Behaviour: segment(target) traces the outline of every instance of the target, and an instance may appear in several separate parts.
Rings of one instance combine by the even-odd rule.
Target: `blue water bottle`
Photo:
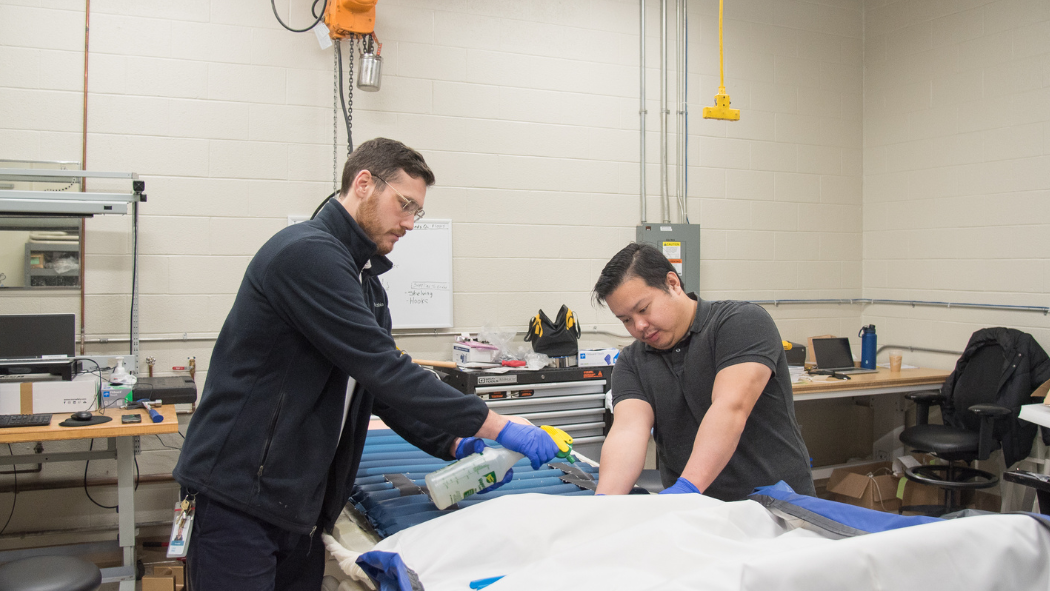
[[[875,325],[867,325],[862,327],[858,335],[861,339],[862,343],[861,367],[865,369],[875,369],[876,364],[877,339]]]

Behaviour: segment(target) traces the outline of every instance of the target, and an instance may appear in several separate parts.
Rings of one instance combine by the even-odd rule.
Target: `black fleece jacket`
[[[181,486],[292,532],[312,533],[316,525],[328,532],[345,503],[359,464],[370,414],[375,413],[404,438],[433,455],[447,459],[453,438],[474,435],[485,420],[488,408],[480,399],[460,393],[398,351],[393,340],[386,294],[377,276],[393,266],[340,204],[333,200],[313,220],[282,229],[261,248],[249,265],[232,308],[217,339],[200,403],[190,423],[174,476]],[[345,424],[341,424],[349,375],[357,382]]]
[[[995,437],[1001,440],[1004,460],[1007,467],[1028,456],[1038,427],[1031,423],[1019,419],[1017,415],[1022,405],[1034,402],[1031,395],[1035,389],[1050,378],[1050,358],[1032,335],[1012,328],[994,327],[979,330],[973,333],[953,372],[949,375],[940,392],[947,397],[942,409],[945,424],[973,431],[979,431],[979,419],[964,408],[956,408],[956,400],[953,393],[967,365],[980,349],[990,345],[999,345],[1003,350],[1003,359],[993,403],[1012,409],[1013,415],[996,422]],[[1050,443],[1045,429],[1043,441]]]

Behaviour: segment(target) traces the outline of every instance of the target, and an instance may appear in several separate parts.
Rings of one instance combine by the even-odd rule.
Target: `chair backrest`
[[[951,422],[956,426],[974,431],[979,431],[979,419],[971,412],[967,410],[971,405],[986,403],[996,403],[999,386],[1006,364],[1004,349],[998,344],[991,343],[978,350],[968,362],[959,376],[951,393],[952,402],[955,412]]]

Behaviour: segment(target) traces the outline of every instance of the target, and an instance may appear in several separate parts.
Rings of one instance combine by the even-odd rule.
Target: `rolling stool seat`
[[[91,562],[74,556],[38,556],[14,561],[0,566],[0,591],[96,591],[101,585],[102,577],[99,568]]]

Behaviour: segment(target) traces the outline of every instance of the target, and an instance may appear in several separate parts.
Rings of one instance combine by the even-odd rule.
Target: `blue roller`
[[[429,455],[402,439],[390,430],[369,431],[350,502],[367,517],[378,533],[384,537],[454,510],[438,511],[426,494],[409,494],[405,496],[385,477],[389,474],[397,474],[411,480],[417,487],[425,487],[425,475],[451,463]],[[574,496],[585,496],[594,494],[591,490],[562,481],[563,477],[581,472],[589,475],[596,483],[598,475],[597,468],[579,461],[570,465],[565,459],[558,459],[534,471],[526,458],[515,464],[513,480],[495,491],[470,497],[457,504],[458,509],[506,495],[535,493]],[[497,443],[486,440],[487,446],[500,447]]]

